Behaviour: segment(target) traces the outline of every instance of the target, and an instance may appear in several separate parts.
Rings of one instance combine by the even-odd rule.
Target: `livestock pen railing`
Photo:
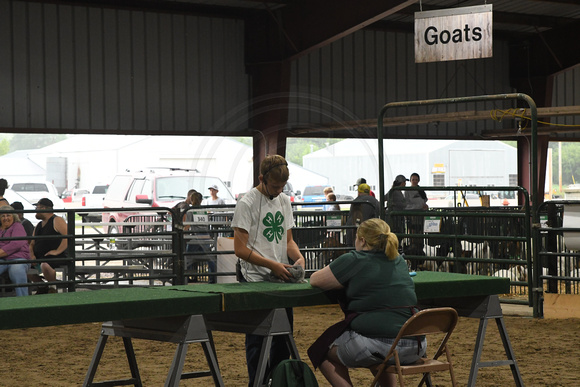
[[[534,226],[534,255],[538,258],[534,263],[533,291],[538,301],[538,315],[543,317],[543,303],[545,293],[558,294],[580,294],[580,200],[558,200],[543,202],[538,209],[538,218],[541,222]]]
[[[24,285],[30,288],[52,285],[71,291],[81,288],[101,288],[107,286],[144,286],[174,284],[186,284],[192,282],[235,282],[235,264],[237,260],[233,251],[233,231],[231,227],[234,205],[219,206],[200,206],[183,213],[177,213],[168,208],[107,208],[107,215],[114,214],[123,221],[114,221],[110,219],[100,222],[87,221],[101,209],[54,209],[54,213],[72,221],[67,221],[67,258],[58,258],[69,263],[57,269],[59,280],[53,283],[48,282],[38,283],[30,282]],[[294,233],[307,259],[307,269],[314,272],[346,248],[341,235],[347,214],[341,211],[329,212],[298,211],[302,204],[294,207],[296,223]],[[40,273],[40,264],[54,262],[56,258],[38,257],[34,262],[37,268],[29,271],[30,277]],[[319,248],[318,244],[323,244],[328,225],[332,225],[332,240],[338,243]],[[6,274],[0,278],[0,292],[13,289],[13,285]],[[48,237],[0,238],[0,241],[15,239],[38,240]],[[14,263],[0,261],[0,265],[9,265]],[[27,215],[36,211],[22,211]]]
[[[80,217],[75,209],[54,211],[72,220],[68,222],[68,265],[60,270],[58,285],[71,291],[81,288],[100,288],[106,286],[143,286],[215,281],[220,282],[235,282],[235,264],[237,260],[233,251],[233,231],[231,227],[234,206],[197,206],[184,214],[177,214],[166,208],[107,209],[108,212],[122,213],[125,217],[123,222],[89,222]],[[405,228],[396,231],[411,269],[420,270],[443,270],[476,274],[509,276],[512,280],[512,293],[528,295],[530,262],[529,210],[526,206],[456,207],[442,207],[441,200],[431,195],[429,211],[388,211],[389,223],[398,222]],[[306,269],[310,273],[323,267],[343,253],[353,249],[345,237],[357,227],[348,222],[349,207],[353,202],[338,202],[342,210],[327,211],[310,209],[309,203],[293,203],[295,225],[293,236],[306,259]],[[430,194],[448,191],[455,202],[453,188],[423,188]],[[426,219],[422,229],[416,227],[417,218]],[[82,209],[83,214],[103,211],[98,209]],[[0,283],[0,290],[12,285]],[[39,284],[31,283],[26,286],[35,287]],[[51,261],[47,258],[38,261]]]
[[[527,192],[522,187],[477,187],[421,187],[431,199],[427,202],[430,208],[426,210],[394,209],[388,206],[387,221],[399,237],[401,249],[413,270],[435,270],[480,275],[492,275],[510,278],[512,295],[517,296],[526,295],[528,300],[522,300],[520,296],[508,301],[532,305],[531,288],[532,283],[531,274],[531,217]],[[420,188],[406,187],[395,187],[387,194],[387,205],[396,190],[416,191]],[[514,205],[519,194],[523,197],[523,206]]]

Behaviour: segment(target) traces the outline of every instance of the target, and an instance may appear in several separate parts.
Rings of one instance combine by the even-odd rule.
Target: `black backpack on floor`
[[[305,362],[294,359],[286,359],[279,363],[274,369],[269,376],[267,385],[270,387],[318,387],[318,383],[313,372]]]

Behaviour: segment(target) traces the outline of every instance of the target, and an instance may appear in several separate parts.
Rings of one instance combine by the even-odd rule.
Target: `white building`
[[[27,151],[16,151],[0,157],[0,177],[6,179],[9,185],[18,182],[41,182],[45,181],[46,173],[45,167],[39,165],[27,157]]]
[[[136,170],[152,167],[175,167],[197,169],[201,174],[218,176],[229,186],[233,194],[248,191],[252,185],[252,148],[238,141],[222,137],[87,135],[77,135],[41,149],[13,152],[0,158],[0,176],[6,178],[10,184],[17,182],[52,181],[59,188],[88,188],[99,183],[110,183],[117,173],[127,170]],[[414,172],[420,173],[422,186],[442,185],[447,186],[489,185],[500,186],[516,185],[517,180],[517,149],[499,141],[411,140],[384,140],[385,187],[387,191],[396,175],[402,174],[408,177]],[[378,192],[378,147],[377,140],[347,139],[303,157],[304,168],[290,162],[290,180],[295,190],[302,190],[309,185],[332,185],[337,193],[346,194],[351,192],[357,178],[364,177],[374,190]]]
[[[511,186],[517,184],[517,149],[500,141],[414,140],[384,140],[385,191],[389,189],[397,175],[402,174],[408,178],[413,171],[421,175],[421,186],[467,186],[471,185],[488,186]],[[347,139],[303,157],[303,165],[307,169],[328,177],[336,192],[351,192],[358,178],[364,177],[375,192],[379,189],[378,145],[377,140],[365,139]]]
[[[217,176],[228,185],[233,195],[249,190],[253,183],[253,156],[251,147],[240,142],[226,137],[174,136],[132,136],[110,135],[76,135],[41,149],[16,152],[0,157],[0,169],[11,174],[0,175],[6,177],[9,183],[28,181],[51,181],[61,190],[68,188],[89,188],[96,184],[110,183],[115,175],[126,170],[139,170],[155,167],[167,167],[196,169],[203,175]],[[327,177],[307,170],[290,162],[290,181],[297,190],[313,181],[318,181],[325,185],[328,181]],[[32,175],[30,165],[38,166]]]

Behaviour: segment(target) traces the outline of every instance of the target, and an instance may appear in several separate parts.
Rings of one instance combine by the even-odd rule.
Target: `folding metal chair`
[[[417,313],[407,320],[400,330],[389,352],[381,364],[370,367],[375,377],[370,387],[376,386],[380,376],[385,372],[397,374],[400,386],[405,387],[403,375],[417,374],[422,373],[423,377],[418,385],[420,386],[425,382],[430,385],[430,375],[432,372],[445,371],[449,371],[451,377],[452,385],[456,387],[456,383],[450,353],[447,348],[447,343],[458,321],[458,315],[454,308],[445,307],[439,308],[426,309]],[[422,358],[413,364],[401,365],[396,347],[400,339],[404,337],[413,337],[434,334],[445,334],[435,354],[432,359],[426,358]],[[394,357],[394,366],[386,363]],[[445,353],[446,360],[437,360]]]

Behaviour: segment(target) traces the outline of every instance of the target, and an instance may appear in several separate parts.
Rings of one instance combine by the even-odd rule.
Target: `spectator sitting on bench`
[[[34,226],[28,219],[24,218],[23,212],[17,212],[16,215],[17,215],[19,220],[23,226],[26,232],[27,237],[28,236],[32,236],[34,231]],[[24,209],[23,204],[18,201],[14,201],[10,206],[16,211],[23,211]]]
[[[7,199],[5,199],[3,195],[4,195],[5,191],[8,187],[8,184],[6,179],[0,178],[0,206],[9,205],[9,203]]]
[[[67,235],[67,222],[61,217],[56,215],[52,212],[36,212],[36,219],[42,220],[37,225],[34,231],[34,236],[55,236],[54,238],[38,239],[33,239],[30,244],[30,259],[51,258],[66,258],[68,241],[62,235]],[[40,266],[45,279],[50,282],[56,281],[56,273],[55,268],[59,267],[68,266],[68,260],[61,261],[42,262]],[[43,198],[34,204],[37,210],[53,210],[53,204],[51,200],[47,198]],[[38,289],[37,294],[50,293],[57,293],[56,285],[53,285],[49,288],[46,287]]]
[[[26,236],[32,236],[34,232],[34,226],[28,219],[24,218],[23,212],[18,212],[16,213],[26,232]],[[38,272],[40,271],[40,267],[36,267],[37,265],[33,262],[30,263],[34,268],[34,273],[29,271],[27,275],[29,282],[39,283],[43,282],[42,278],[39,276]],[[23,211],[24,209],[23,205],[20,201],[16,201],[11,204],[15,211]],[[28,244],[30,244],[32,240],[28,240]]]
[[[12,283],[17,284],[27,283],[27,272],[30,267],[29,258],[28,243],[25,238],[20,240],[0,240],[0,261],[22,261],[22,263],[0,265],[0,275],[8,270],[9,277]],[[8,213],[4,211],[14,211],[11,206],[5,205],[0,207],[0,238],[6,238],[27,237],[26,233],[16,213]],[[24,296],[28,295],[28,287],[15,287],[16,296]]]

